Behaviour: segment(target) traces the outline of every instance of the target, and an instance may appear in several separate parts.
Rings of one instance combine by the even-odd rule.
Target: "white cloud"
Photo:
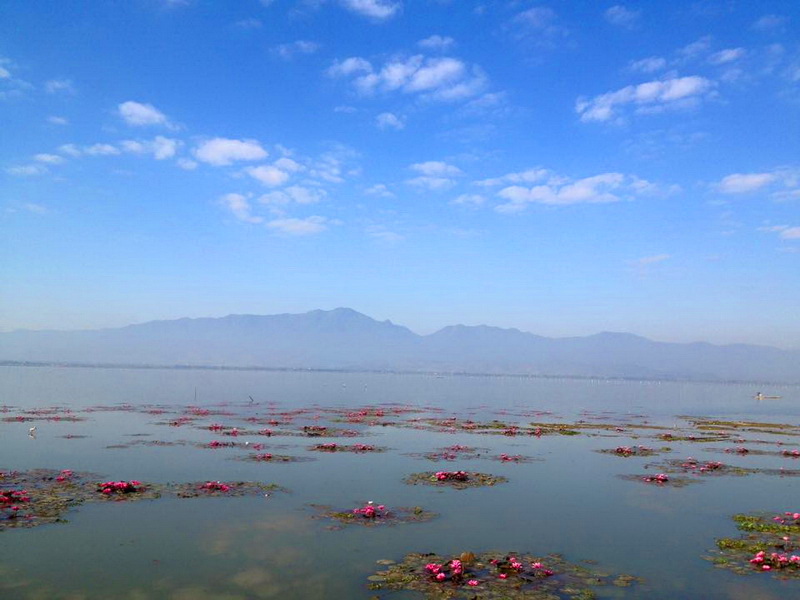
[[[755,173],[735,173],[724,177],[711,187],[724,194],[745,194],[762,191],[768,192],[771,198],[777,201],[800,200],[800,168],[794,167],[779,167],[770,171]]]
[[[214,138],[203,142],[194,150],[194,156],[200,161],[216,166],[226,166],[238,161],[249,161],[262,160],[269,155],[256,140],[243,140],[223,138]]]
[[[378,197],[392,198],[396,196],[389,190],[385,184],[376,184],[364,190],[365,194]]]
[[[753,23],[752,27],[757,30],[764,32],[773,31],[782,28],[787,21],[787,18],[776,14],[765,14]]]
[[[34,155],[34,160],[42,163],[51,164],[61,164],[65,162],[65,159],[61,156],[53,154],[43,153]]]
[[[304,166],[290,158],[284,156],[273,163],[274,166],[284,171],[292,173],[304,170],[305,168]]]
[[[74,144],[63,144],[58,149],[60,153],[75,157],[79,157],[84,153]]]
[[[390,0],[339,0],[343,7],[350,11],[375,20],[385,20],[391,18],[401,10],[402,6],[402,2],[394,2]]]
[[[780,232],[780,237],[783,239],[800,239],[800,227],[790,227]]]
[[[45,206],[33,203],[26,203],[21,206],[29,212],[40,215],[46,215],[51,213],[52,211]]]
[[[391,129],[400,130],[404,128],[405,126],[403,119],[394,114],[389,112],[385,112],[378,115],[377,116],[375,121],[378,128],[383,129]]]
[[[717,185],[718,191],[728,194],[736,194],[753,192],[766,186],[775,181],[775,175],[772,173],[756,173],[742,174],[736,173],[724,177]]]
[[[156,136],[152,141],[142,141],[126,140],[119,143],[124,151],[137,154],[152,154],[155,159],[162,160],[174,157],[180,142],[177,140],[160,136]]]
[[[11,76],[10,72],[6,69],[4,67],[0,66],[0,79],[6,79],[11,77]]]
[[[622,106],[633,105],[639,113],[654,112],[661,110],[691,106],[710,94],[715,86],[714,82],[699,76],[682,77],[648,82],[599,95],[589,99],[579,98],[576,104],[576,110],[582,122],[607,121],[614,119]]]
[[[557,14],[549,7],[537,6],[518,13],[510,22],[513,27],[512,32],[516,37],[544,48],[553,48],[558,40],[567,36],[567,29],[559,25]]]
[[[272,165],[262,165],[258,166],[245,168],[245,172],[250,176],[266,186],[275,187],[282,185],[287,182],[290,177],[289,173],[278,168]]]
[[[262,27],[263,23],[259,19],[253,18],[247,18],[235,22],[234,25],[243,29],[258,29]]]
[[[414,186],[425,188],[431,191],[441,191],[449,189],[454,186],[456,182],[450,178],[442,177],[420,176],[407,180],[407,183]]]
[[[702,37],[695,41],[681,48],[678,53],[687,58],[693,58],[703,53],[707,52],[711,45],[712,37],[707,35]]]
[[[267,223],[268,228],[278,232],[290,235],[311,235],[323,232],[327,229],[328,218],[318,216],[311,216],[304,219],[294,218],[283,218],[272,220]]]
[[[452,37],[437,35],[433,35],[418,42],[419,46],[428,50],[439,51],[447,50],[455,45],[455,41]]]
[[[179,158],[176,162],[179,167],[185,170],[195,170],[199,164],[197,162],[190,159],[184,158]]]
[[[251,207],[246,196],[236,193],[229,193],[222,196],[219,200],[220,205],[228,210],[239,220],[250,223],[262,223],[264,218],[251,215]]]
[[[405,237],[397,233],[387,229],[384,225],[370,225],[365,228],[365,232],[371,237],[387,243],[396,243],[404,240]]]
[[[83,148],[83,152],[88,155],[95,156],[119,155],[122,152],[116,147],[112,145],[103,143],[99,143],[91,146],[85,147]]]
[[[344,175],[357,175],[361,172],[357,167],[351,166],[353,161],[360,156],[354,150],[346,146],[339,144],[332,149],[324,153],[315,161],[308,166],[308,174],[312,177],[332,183],[341,183],[345,181]]]
[[[456,204],[472,206],[479,206],[485,203],[486,199],[483,195],[477,194],[461,194],[452,201],[452,204]]]
[[[663,188],[637,177],[614,172],[609,172],[576,180],[549,174],[547,182],[530,188],[516,185],[506,187],[497,192],[497,196],[506,201],[494,208],[499,212],[511,214],[523,211],[530,204],[535,203],[549,205],[565,205],[589,203],[609,203],[632,199],[641,196],[670,193],[674,188]]]
[[[273,53],[283,59],[288,60],[297,55],[308,55],[317,51],[320,47],[319,43],[305,40],[298,40],[293,42],[281,44],[272,49]]]
[[[350,57],[340,61],[336,60],[327,70],[327,74],[332,77],[346,77],[358,73],[371,73],[373,68],[370,62],[360,57]]]
[[[344,77],[360,74],[352,80],[352,84],[359,93],[367,95],[379,92],[389,92],[398,91],[409,94],[420,94],[425,98],[441,101],[455,101],[478,95],[487,85],[487,76],[477,65],[470,66],[458,59],[447,57],[426,57],[422,55],[416,55],[406,58],[394,58],[382,65],[376,72],[370,63],[363,58],[352,57],[340,62],[335,62],[328,70],[328,75]]]
[[[711,64],[720,65],[734,61],[745,55],[745,49],[740,47],[738,48],[733,48],[725,49],[711,55],[708,60]]]
[[[45,82],[44,87],[45,91],[50,94],[60,93],[73,94],[77,92],[71,80],[67,79],[54,79]]]
[[[35,164],[24,165],[8,167],[4,170],[10,175],[24,177],[41,175],[47,173],[47,169],[43,165]]]
[[[454,177],[458,177],[463,175],[463,171],[457,167],[441,161],[428,161],[426,162],[413,164],[408,167],[421,175],[405,182],[417,187],[425,188],[431,191],[441,191],[449,189],[456,184]]]
[[[668,254],[659,254],[657,255],[647,256],[634,260],[635,264],[639,266],[645,266],[653,264],[667,260],[672,256]]]
[[[299,204],[313,204],[318,203],[325,199],[327,195],[326,191],[322,189],[299,186],[290,186],[283,189],[267,193],[261,196],[258,200],[262,204],[285,205],[293,202]]]
[[[476,182],[477,185],[484,186],[493,186],[511,183],[534,183],[543,181],[548,178],[552,178],[553,174],[549,170],[542,168],[533,168],[524,171],[506,174],[500,177],[481,180]]]
[[[58,116],[49,116],[46,120],[50,123],[56,125],[64,126],[69,124],[69,122],[66,118]]]
[[[640,11],[629,10],[622,5],[616,5],[609,8],[604,12],[604,16],[607,21],[614,25],[627,28],[631,28],[635,27],[639,20],[640,16]]]
[[[653,56],[631,62],[629,68],[633,71],[645,73],[652,73],[664,69],[667,65],[667,61],[661,57]]]
[[[118,105],[118,113],[123,120],[129,125],[136,126],[141,126],[158,125],[169,126],[170,124],[165,114],[160,111],[150,104],[146,104],[133,101],[127,101]]]
[[[790,240],[800,239],[800,226],[791,227],[786,225],[777,225],[775,226],[761,227],[758,231],[777,233],[781,239]]]
[[[458,176],[463,175],[463,171],[457,167],[441,161],[427,161],[427,162],[411,164],[409,168],[425,176]]]

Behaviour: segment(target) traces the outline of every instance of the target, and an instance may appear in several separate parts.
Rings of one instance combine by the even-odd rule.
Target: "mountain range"
[[[282,368],[453,372],[725,381],[763,381],[800,384],[800,351],[744,344],[676,343],[658,342],[632,334],[606,332],[583,337],[549,338],[513,329],[484,326],[451,325],[429,335],[420,335],[390,321],[378,321],[346,307],[328,311],[316,310],[301,314],[249,315],[155,321],[112,329],[68,331],[41,331],[23,330],[0,333],[0,359],[4,364],[25,363]]]

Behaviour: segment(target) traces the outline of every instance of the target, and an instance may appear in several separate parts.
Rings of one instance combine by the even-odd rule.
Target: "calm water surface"
[[[630,432],[537,437],[450,433],[406,427],[359,427],[362,437],[333,439],[340,444],[366,443],[389,448],[381,454],[324,454],[307,450],[315,440],[302,437],[239,437],[237,441],[264,442],[266,451],[316,459],[292,464],[254,463],[231,459],[249,453],[245,448],[204,449],[195,445],[113,447],[136,440],[183,441],[205,444],[221,436],[206,429],[212,421],[247,428],[246,417],[263,417],[283,410],[312,409],[291,426],[327,421],[325,410],[399,404],[433,412],[434,416],[512,423],[585,421],[612,424],[643,422],[675,430],[686,426],[685,416],[800,424],[800,388],[688,383],[633,382],[491,377],[174,370],[39,368],[0,368],[0,408],[9,417],[30,408],[68,407],[89,419],[79,422],[0,422],[0,470],[44,468],[90,471],[109,478],[164,482],[219,480],[275,482],[291,491],[256,497],[84,504],[66,515],[68,523],[0,532],[0,598],[234,598],[371,598],[366,584],[379,559],[401,560],[409,552],[515,551],[539,555],[559,552],[572,561],[595,560],[603,571],[639,575],[647,582],[631,588],[597,589],[598,598],[800,598],[800,582],[781,582],[766,574],[743,577],[716,568],[703,558],[716,538],[737,535],[729,516],[738,512],[800,510],[800,478],[759,475],[709,478],[684,488],[656,487],[617,476],[646,473],[645,466],[666,457],[621,458],[592,451],[626,444],[665,445],[661,440],[630,437]],[[369,500],[392,506],[422,506],[442,515],[433,521],[388,527],[331,529],[309,504],[348,509]],[[403,484],[406,474],[445,468],[488,472],[508,477],[508,484],[461,491]],[[693,457],[750,467],[800,469],[800,461],[777,456],[734,456],[712,452],[732,445],[676,442],[667,458]],[[485,448],[478,459],[432,462],[410,455],[456,444]],[[212,416],[178,428],[167,423],[192,405],[232,412],[233,416]],[[147,410],[78,412],[90,407],[121,407],[159,406],[166,414],[148,414]],[[486,460],[501,453],[520,454],[536,459],[523,465]],[[752,433],[751,437],[796,444],[797,438]],[[780,400],[757,402],[752,397],[757,391],[783,396]],[[35,440],[27,435],[33,423],[38,429]]]

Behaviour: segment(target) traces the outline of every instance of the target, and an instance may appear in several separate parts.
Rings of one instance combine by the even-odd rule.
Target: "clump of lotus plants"
[[[386,525],[392,525],[400,523],[429,521],[439,515],[425,510],[419,506],[409,508],[405,507],[388,508],[384,505],[370,501],[349,510],[337,511],[325,506],[310,505],[323,512],[318,518],[323,518],[335,520],[341,525],[350,525],[354,524],[367,526]],[[340,529],[339,525],[330,529]]]
[[[141,492],[145,489],[140,481],[134,480],[128,481],[109,481],[98,484],[98,491],[107,496],[114,495],[121,495],[132,494]]]
[[[409,476],[404,480],[408,484],[415,485],[419,484],[452,487],[456,489],[464,489],[474,487],[493,486],[497,484],[506,482],[507,478],[490,474],[475,472],[460,471],[444,471],[416,473]]]
[[[340,444],[333,442],[315,444],[308,449],[308,450],[322,452],[342,452],[365,453],[382,452],[386,449],[368,444],[359,443],[350,445]]]
[[[385,560],[378,561],[387,567],[370,577],[370,589],[376,590],[420,592],[429,598],[497,598],[532,599],[559,598],[594,598],[593,587],[611,584],[626,587],[638,582],[638,578],[626,575],[611,576],[594,572],[582,565],[571,564],[558,555],[540,557],[517,553],[488,552],[478,555],[472,552],[463,552],[457,556],[444,557],[434,554],[409,553],[400,564]]]
[[[777,577],[783,579],[800,579],[800,512],[789,512],[774,515],[764,514],[738,514],[733,517],[738,529],[744,533],[738,538],[723,538],[717,540],[717,550],[707,557],[720,567],[728,569],[740,574],[745,574],[753,571],[764,572],[771,572]]]
[[[232,486],[231,485],[218,481],[207,481],[200,486],[200,489],[205,491],[226,493],[232,490]]]

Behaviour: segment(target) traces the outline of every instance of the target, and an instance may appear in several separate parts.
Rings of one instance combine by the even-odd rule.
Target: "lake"
[[[24,473],[36,469],[90,473],[89,481],[136,480],[163,491],[162,498],[128,502],[125,496],[106,498],[94,483],[82,488],[85,499],[61,513],[61,522],[0,528],[0,598],[157,598],[423,598],[421,591],[387,589],[390,577],[376,574],[398,566],[409,553],[432,553],[446,558],[474,552],[478,561],[493,552],[540,557],[556,554],[608,577],[609,584],[591,587],[597,598],[756,598],[768,600],[800,596],[800,578],[750,568],[739,574],[715,552],[717,539],[740,537],[733,514],[780,514],[800,510],[800,460],[791,455],[800,442],[800,387],[701,383],[354,373],[5,367],[0,369],[0,472],[0,490],[12,488],[10,471]],[[422,586],[459,597],[512,597],[522,580],[512,568],[502,582],[494,571],[477,582],[468,596],[451,582],[452,570],[440,585],[431,573]],[[485,473],[502,478],[494,485],[457,489],[428,476],[412,486],[404,480],[415,473]],[[276,484],[280,489],[257,489],[247,494],[208,493],[197,486],[214,481]],[[370,501],[387,507],[396,522],[342,516]],[[571,597],[565,574],[558,570],[541,580],[552,587],[549,598]],[[405,520],[401,507],[419,507],[431,518]],[[535,572],[526,564],[526,588],[536,589]],[[781,398],[755,401],[757,391]],[[667,482],[643,480],[665,472]],[[619,573],[642,578],[622,582]]]

